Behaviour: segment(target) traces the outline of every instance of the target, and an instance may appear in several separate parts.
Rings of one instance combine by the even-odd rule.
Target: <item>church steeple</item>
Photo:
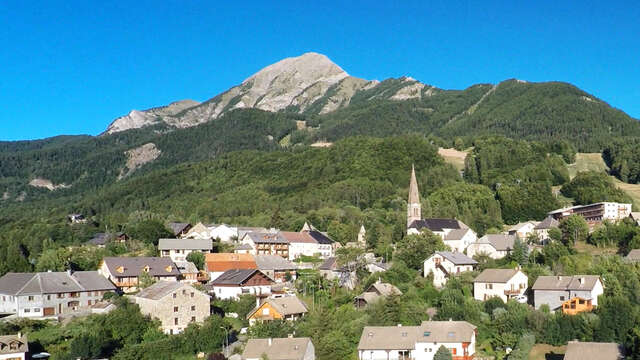
[[[407,209],[407,228],[416,220],[421,220],[421,206],[420,199],[414,166],[412,165],[409,193]]]

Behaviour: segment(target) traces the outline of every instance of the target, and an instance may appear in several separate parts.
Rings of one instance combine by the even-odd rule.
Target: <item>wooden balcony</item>
[[[520,289],[508,289],[504,291],[504,294],[507,296],[513,296],[518,295],[523,291]]]

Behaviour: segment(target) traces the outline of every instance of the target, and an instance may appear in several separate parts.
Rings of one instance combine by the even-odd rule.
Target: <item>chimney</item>
[[[72,270],[70,269],[67,270],[67,275],[71,276],[72,274]]]
[[[579,278],[579,282],[582,286],[585,282],[585,278],[584,277],[581,277]]]
[[[271,346],[272,344],[272,338],[268,338],[268,346]]]
[[[17,336],[20,340],[22,337],[22,333],[20,332],[18,332]]]
[[[558,275],[557,278],[558,280],[562,280],[562,276],[560,275]]]

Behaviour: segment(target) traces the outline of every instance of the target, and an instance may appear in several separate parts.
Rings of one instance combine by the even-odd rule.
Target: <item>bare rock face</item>
[[[198,102],[191,100],[183,100],[181,101],[174,102],[166,106],[154,108],[142,111],[132,110],[130,113],[115,120],[110,124],[105,133],[110,134],[131,129],[134,129],[156,124],[163,121],[163,119],[171,117],[188,108],[198,105]]]
[[[34,187],[45,188],[51,191],[53,191],[62,188],[69,188],[70,186],[71,185],[61,184],[55,184],[51,181],[47,179],[41,178],[35,178],[29,182],[29,185]]]
[[[161,155],[161,151],[158,149],[154,143],[148,143],[139,147],[126,151],[125,154],[127,157],[126,167],[122,169],[118,177],[119,180],[131,174],[144,165],[155,160]]]
[[[264,68],[238,85],[200,104],[189,100],[173,103],[168,106],[142,111],[133,110],[127,115],[117,119],[107,129],[106,134],[162,123],[178,128],[184,128],[198,125],[215,119],[234,109],[253,108],[274,112],[282,111],[317,114],[325,114],[349,105],[352,98],[357,92],[373,88],[380,84],[377,80],[372,81],[351,77],[341,68],[324,55],[311,52],[297,57],[287,58]],[[422,97],[425,85],[407,77],[406,85],[386,98],[393,100],[403,100]]]

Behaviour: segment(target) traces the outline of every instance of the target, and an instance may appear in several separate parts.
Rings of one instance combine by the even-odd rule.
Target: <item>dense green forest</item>
[[[640,139],[635,139],[631,140],[618,140],[608,145],[603,152],[603,158],[611,170],[611,174],[615,176],[622,181],[636,184],[640,183]]]

